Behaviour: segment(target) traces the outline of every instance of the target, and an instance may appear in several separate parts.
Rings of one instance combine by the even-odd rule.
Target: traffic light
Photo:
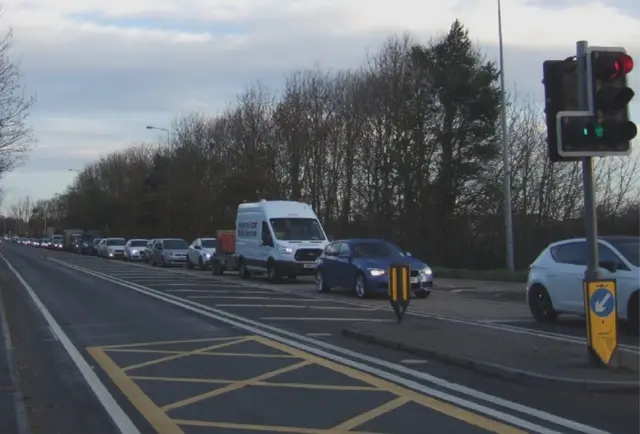
[[[587,89],[589,109],[593,116],[593,123],[589,132],[589,151],[594,151],[594,155],[602,156],[609,155],[629,155],[631,151],[630,141],[637,136],[637,127],[629,118],[629,104],[634,96],[634,91],[628,87],[627,75],[632,71],[634,64],[632,57],[627,54],[625,48],[597,47],[590,47],[587,52],[586,64],[587,70]]]
[[[548,158],[553,162],[570,161],[576,161],[578,157],[562,157],[559,152],[560,148],[563,144],[569,143],[573,128],[567,125],[566,135],[565,139],[558,140],[557,125],[557,113],[563,111],[578,111],[578,100],[577,65],[574,59],[570,58],[565,60],[548,60],[543,63],[543,83],[545,91],[545,109],[547,129]],[[574,140],[573,143],[579,143]],[[563,127],[563,134],[565,130]]]

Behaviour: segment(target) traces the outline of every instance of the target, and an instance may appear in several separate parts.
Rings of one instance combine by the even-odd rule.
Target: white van
[[[270,281],[274,282],[285,276],[291,278],[301,275],[315,275],[316,261],[328,243],[327,237],[315,213],[309,204],[291,201],[262,201],[255,203],[244,203],[239,205],[236,220],[236,254],[238,258],[241,278],[247,279],[254,273],[266,273]]]

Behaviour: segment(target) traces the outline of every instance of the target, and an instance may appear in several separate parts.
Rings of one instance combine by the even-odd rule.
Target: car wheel
[[[249,279],[251,275],[249,271],[247,269],[244,263],[244,261],[243,260],[239,267],[239,269],[240,277],[243,279]]]
[[[366,290],[366,281],[364,276],[362,273],[358,273],[355,279],[355,291],[357,296],[362,299],[367,297]]]
[[[559,315],[554,308],[550,297],[546,289],[541,285],[537,284],[532,286],[529,292],[529,299],[528,301],[530,310],[532,315],[537,322],[546,323],[555,321]]]
[[[187,269],[191,269],[193,268],[193,264],[192,264],[188,255],[187,254],[186,263]]]
[[[316,292],[323,293],[329,292],[330,288],[326,283],[324,279],[324,277],[322,271],[317,271],[315,277]]]
[[[272,283],[278,283],[280,279],[280,276],[279,276],[275,267],[274,263],[270,261],[267,265],[267,277],[269,282]]]

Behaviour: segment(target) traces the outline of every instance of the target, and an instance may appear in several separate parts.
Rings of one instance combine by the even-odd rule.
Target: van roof
[[[243,203],[238,206],[238,214],[253,212],[261,212],[266,214],[267,218],[280,217],[285,217],[289,216],[293,217],[312,218],[317,218],[310,204],[293,201],[262,201],[253,203]]]

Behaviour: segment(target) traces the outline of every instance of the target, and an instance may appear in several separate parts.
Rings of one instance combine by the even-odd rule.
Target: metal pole
[[[599,262],[598,256],[597,235],[597,223],[595,197],[595,191],[593,175],[593,161],[592,157],[585,157],[582,161],[583,182],[584,196],[584,217],[586,244],[586,268],[584,276],[585,281],[590,281],[602,279],[602,274],[598,266]],[[588,41],[578,41],[576,45],[576,56],[578,75],[578,98],[579,110],[585,111],[589,111],[589,106],[587,92],[587,87],[586,54],[588,46]],[[589,362],[595,366],[601,366],[598,357],[589,350],[587,352]],[[588,321],[588,311],[585,320]],[[587,296],[585,292],[584,297]]]
[[[510,164],[508,142],[506,103],[505,81],[502,26],[501,7],[501,1],[498,0],[498,16],[499,38],[499,52],[501,88],[501,102],[502,108],[501,112],[502,130],[502,137],[503,177],[504,211],[506,239],[506,252],[507,268],[511,271],[515,269],[514,260],[514,248],[513,233],[512,210],[510,176]]]
[[[582,162],[584,197],[584,219],[587,249],[586,253],[587,259],[585,277],[586,281],[602,279],[602,274],[599,268],[597,241],[597,223],[595,197],[595,191],[593,175],[593,161],[592,157],[585,157]],[[587,93],[586,56],[588,45],[588,41],[578,41],[576,45],[576,59],[578,63],[578,96],[579,110],[588,111],[589,107]]]

